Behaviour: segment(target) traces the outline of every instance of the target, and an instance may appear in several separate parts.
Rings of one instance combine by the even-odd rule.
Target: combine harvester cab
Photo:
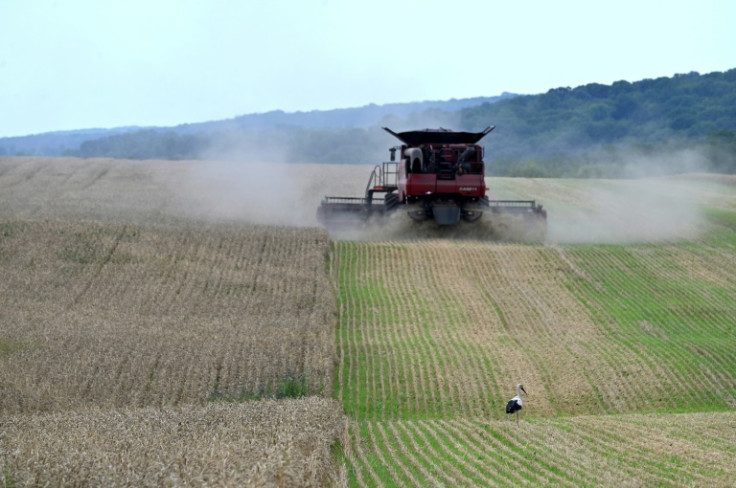
[[[401,208],[415,221],[433,220],[437,226],[447,227],[456,226],[462,221],[478,222],[486,211],[499,226],[512,229],[524,227],[530,230],[526,235],[533,235],[532,240],[544,240],[546,233],[546,211],[533,200],[489,200],[486,195],[485,166],[483,159],[483,147],[477,143],[496,127],[490,126],[480,132],[458,132],[445,129],[429,129],[396,133],[388,128],[383,129],[401,141],[402,145],[390,148],[391,160],[375,167],[371,175],[363,197],[324,197],[318,211],[318,219],[328,228],[345,225],[375,217],[383,217]]]

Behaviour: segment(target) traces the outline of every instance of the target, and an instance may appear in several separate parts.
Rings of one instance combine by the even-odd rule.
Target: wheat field
[[[311,397],[303,399],[267,400],[244,403],[211,402],[204,405],[185,405],[162,409],[152,407],[107,409],[97,407],[37,415],[21,414],[0,417],[0,445],[3,449],[1,482],[3,486],[324,486],[340,483],[344,476],[335,466],[332,445],[344,432],[339,405],[330,399]]]
[[[0,290],[3,305],[0,314],[0,486],[72,485],[97,486],[227,485],[232,486],[322,486],[339,483],[342,475],[331,449],[345,431],[344,417],[332,396],[335,356],[336,309],[333,288],[326,271],[329,252],[328,234],[314,227],[267,226],[231,218],[204,207],[204,196],[184,204],[187,195],[175,194],[168,179],[184,178],[178,165],[102,160],[7,158],[0,160]]]
[[[361,196],[371,166],[251,165],[198,161],[125,161],[64,158],[0,158],[0,485],[5,486],[507,486],[733,486],[736,482],[736,233],[736,177],[696,175],[645,180],[539,180],[494,178],[487,181],[494,198],[538,199],[550,212],[547,243],[529,244],[487,241],[486,231],[444,234],[399,219],[385,228],[361,227],[345,235],[317,229],[314,212],[323,194]],[[527,388],[521,424],[506,420],[503,408],[520,380]]]

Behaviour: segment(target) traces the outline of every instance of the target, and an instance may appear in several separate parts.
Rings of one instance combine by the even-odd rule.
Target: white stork
[[[517,395],[512,398],[508,402],[506,406],[507,419],[508,421],[508,414],[516,413],[516,421],[518,426],[519,420],[519,412],[522,408],[522,402],[521,395],[522,393],[527,394],[522,383],[517,385]]]

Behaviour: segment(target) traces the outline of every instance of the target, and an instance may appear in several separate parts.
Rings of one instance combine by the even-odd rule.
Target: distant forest
[[[432,104],[428,102],[291,114],[280,112],[244,116],[226,121],[119,132],[93,138],[61,151],[64,155],[142,159],[231,159],[245,161],[271,161],[337,163],[378,163],[388,157],[388,148],[399,142],[379,128],[384,125],[396,130],[417,129],[440,126],[458,130],[479,131],[490,125],[498,127],[483,140],[488,175],[539,177],[623,177],[697,171],[736,173],[736,69],[702,75],[696,72],[633,82],[621,81],[608,85],[594,83],[574,88],[554,88],[543,94],[518,96],[507,94],[497,98],[458,100]],[[10,154],[7,143],[0,139],[0,154]]]

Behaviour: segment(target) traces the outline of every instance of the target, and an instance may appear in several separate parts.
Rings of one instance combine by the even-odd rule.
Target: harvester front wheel
[[[463,211],[462,217],[464,221],[469,222],[474,222],[478,220],[482,217],[483,213],[484,212],[469,210],[464,212]]]

